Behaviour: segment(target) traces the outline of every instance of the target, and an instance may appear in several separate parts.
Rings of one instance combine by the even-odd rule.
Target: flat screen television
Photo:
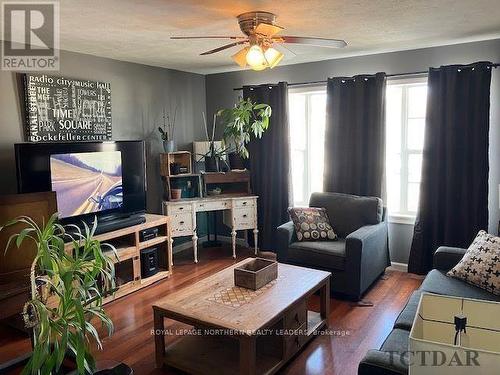
[[[144,141],[115,141],[111,142],[51,143],[25,143],[15,144],[18,188],[19,193],[56,191],[59,218],[64,224],[91,221],[96,215],[99,221],[121,218],[145,212],[146,202],[145,148]]]

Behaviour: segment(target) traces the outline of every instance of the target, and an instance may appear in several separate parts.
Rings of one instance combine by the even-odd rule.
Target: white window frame
[[[423,151],[408,148],[408,139],[407,135],[408,131],[408,88],[415,86],[419,86],[423,83],[427,83],[428,79],[427,74],[419,76],[393,79],[389,78],[388,81],[387,86],[399,85],[406,87],[402,92],[402,102],[403,104],[401,114],[401,153],[400,196],[400,212],[393,213],[389,213],[388,217],[388,221],[392,223],[403,224],[409,224],[414,225],[417,213],[418,212],[408,211],[408,175],[409,174],[408,165],[409,155],[416,154],[423,154]]]
[[[289,88],[289,95],[298,94],[307,94],[305,103],[306,139],[306,146],[304,160],[304,168],[305,170],[303,184],[303,190],[305,194],[306,201],[296,202],[294,199],[293,205],[299,207],[307,207],[309,204],[310,195],[313,193],[312,188],[311,170],[310,166],[311,154],[311,135],[312,131],[311,120],[312,115],[311,94],[326,94],[326,84],[321,85],[306,85]],[[291,147],[291,152],[295,151]],[[325,108],[325,116],[326,114],[326,106]]]

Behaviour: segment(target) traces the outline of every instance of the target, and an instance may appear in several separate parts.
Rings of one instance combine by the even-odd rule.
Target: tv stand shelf
[[[107,303],[166,278],[172,274],[172,241],[170,241],[170,218],[162,215],[146,214],[144,223],[93,236],[102,243],[108,243],[112,245],[116,248],[118,259],[111,250],[105,252],[112,259],[115,265],[117,288],[116,292],[112,295],[104,298],[104,303]],[[141,250],[154,246],[158,248],[158,258],[159,270],[156,274],[142,279],[141,272]],[[156,227],[159,229],[157,237],[147,241],[140,241],[139,234],[142,230]],[[65,251],[72,251],[73,247],[71,243],[65,243]]]

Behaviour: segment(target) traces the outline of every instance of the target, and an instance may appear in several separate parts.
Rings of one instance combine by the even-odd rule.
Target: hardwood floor
[[[353,303],[331,298],[330,328],[335,334],[331,336],[319,336],[312,340],[280,373],[290,375],[337,374],[348,375],[357,373],[357,365],[368,349],[378,348],[389,333],[396,318],[412,291],[419,287],[422,279],[413,275],[396,271],[387,271],[386,275],[377,282],[366,295],[365,299],[374,303],[374,307],[358,307]],[[198,264],[192,263],[192,252],[186,251],[174,257],[175,267],[172,277],[106,305],[106,309],[115,324],[115,332],[113,336],[103,340],[104,350],[96,353],[98,360],[113,360],[125,362],[133,368],[136,375],[177,374],[173,369],[155,369],[154,352],[154,338],[151,333],[153,322],[152,305],[157,298],[162,297],[179,288],[185,287],[232,264],[250,255],[248,249],[237,249],[238,259],[234,261],[230,256],[232,251],[228,245],[221,248],[201,249]],[[0,326],[0,363],[17,356],[29,350],[29,341],[25,336],[11,328]],[[318,298],[313,296],[311,308],[319,312]],[[166,322],[166,328],[177,328],[173,322]]]

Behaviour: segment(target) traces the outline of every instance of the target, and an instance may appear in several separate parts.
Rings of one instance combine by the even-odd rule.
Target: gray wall
[[[159,154],[163,148],[155,128],[162,122],[162,109],[178,105],[177,121],[175,135],[179,148],[190,149],[192,141],[202,137],[202,128],[201,111],[205,110],[205,77],[201,75],[142,65],[69,52],[61,51],[61,70],[52,74],[70,77],[111,82],[113,140],[145,139],[147,144],[148,211],[153,212],[160,212],[162,187],[159,172]],[[22,125],[23,121],[20,108],[22,104],[22,87],[20,87],[15,73],[0,70],[0,111],[1,115],[0,132],[0,194],[16,193],[16,179],[13,147],[14,143],[24,141]]]
[[[470,63],[475,61],[488,60],[494,62],[500,62],[500,39],[481,42],[380,54],[284,66],[262,72],[244,71],[208,75],[206,79],[207,101],[207,113],[211,114],[217,109],[232,106],[239,93],[232,90],[243,85],[285,81],[291,83],[324,80],[328,77],[385,71],[389,74],[417,71],[425,71],[431,66],[435,67],[446,64]],[[500,182],[500,111],[498,103],[500,102],[500,68],[493,71],[491,103],[490,164],[490,222],[489,231],[495,234],[500,216],[498,196],[498,186]],[[393,262],[407,263],[412,232],[412,226],[397,224],[390,224],[390,239],[391,257]]]

